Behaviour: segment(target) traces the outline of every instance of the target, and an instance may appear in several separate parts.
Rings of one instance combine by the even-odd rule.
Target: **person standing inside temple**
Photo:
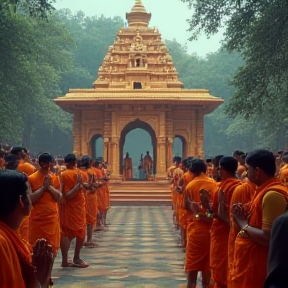
[[[145,156],[143,160],[143,168],[146,175],[146,179],[149,180],[149,176],[151,175],[153,171],[152,172],[153,168],[153,162],[152,158],[149,154],[149,151],[147,151]]]
[[[123,171],[123,175],[124,181],[128,181],[133,179],[133,173],[132,158],[129,157],[129,153],[127,152],[126,152],[123,165],[124,167]]]

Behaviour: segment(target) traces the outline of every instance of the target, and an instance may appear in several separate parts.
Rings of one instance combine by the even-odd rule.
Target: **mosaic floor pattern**
[[[184,263],[184,254],[177,244],[179,240],[179,231],[174,231],[172,223],[172,212],[171,207],[113,207],[109,210],[107,219],[108,227],[103,231],[94,233],[94,240],[100,245],[94,249],[84,248],[81,251],[81,257],[91,265],[87,268],[61,268],[61,252],[56,259],[53,271],[54,288],[62,287],[97,288],[122,288],[126,287],[143,288],[182,288],[186,287],[186,276],[183,269]],[[70,247],[69,258],[72,259],[74,246]]]

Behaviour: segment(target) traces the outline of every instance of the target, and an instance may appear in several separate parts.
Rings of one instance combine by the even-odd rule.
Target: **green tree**
[[[288,20],[287,12],[288,8],[288,2],[284,0],[274,1],[263,1],[259,0],[251,1],[227,1],[205,0],[181,0],[188,3],[189,7],[193,9],[193,14],[189,23],[191,34],[191,39],[196,39],[203,32],[209,36],[218,32],[220,27],[226,26],[224,46],[228,51],[237,51],[241,53],[244,60],[243,64],[235,74],[232,84],[235,88],[235,92],[228,102],[225,112],[232,117],[236,115],[242,115],[248,120],[245,125],[254,128],[253,123],[257,123],[257,129],[260,129],[258,141],[254,136],[256,147],[260,141],[263,146],[278,147],[286,143],[284,131],[287,127],[285,123],[287,109],[285,104],[288,100],[287,77],[288,58],[287,54]],[[277,138],[282,140],[278,142]]]

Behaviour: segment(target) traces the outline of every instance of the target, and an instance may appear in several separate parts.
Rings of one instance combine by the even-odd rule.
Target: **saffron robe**
[[[29,243],[33,246],[38,239],[42,238],[46,239],[53,249],[54,256],[56,256],[58,250],[60,246],[60,227],[59,218],[58,205],[52,197],[49,191],[45,191],[37,203],[33,205],[30,217],[29,234]],[[29,182],[33,193],[38,190],[43,186],[45,175],[37,171],[28,177]],[[56,187],[59,186],[58,179],[51,174],[51,183],[54,188],[57,189]]]
[[[17,232],[16,232],[9,227],[3,222],[0,221],[0,268],[0,288],[25,288],[33,286],[36,282],[34,274],[34,268],[32,265],[31,248],[27,242],[22,241]]]
[[[20,238],[24,239],[27,242],[29,242],[29,216],[25,216],[27,217],[24,217],[22,222],[17,230],[17,231],[20,236]],[[21,172],[27,175],[28,176],[32,175],[36,170],[36,168],[31,164],[27,162],[24,162],[24,160],[22,158],[19,162],[17,169],[17,171]]]
[[[213,277],[214,281],[219,283],[223,285],[227,285],[228,254],[228,241],[230,229],[229,225],[225,223],[221,220],[214,217],[211,229],[211,235],[210,258],[210,266],[213,273]],[[212,210],[214,213],[218,213],[219,199],[219,194],[221,190],[225,193],[225,202],[228,208],[230,208],[231,199],[235,188],[239,185],[241,181],[232,177],[227,179],[223,180],[219,183],[219,190],[214,194],[213,201]],[[226,212],[228,213],[227,217],[229,218],[230,214],[230,209]]]
[[[72,238],[85,238],[86,217],[85,196],[85,192],[81,186],[73,196],[73,198],[66,199],[67,193],[75,187],[77,183],[77,177],[80,172],[75,168],[73,169],[67,169],[61,174],[62,192],[63,196],[61,200],[61,208],[60,219],[61,227],[63,235]]]
[[[238,234],[235,240],[232,279],[232,288],[263,288],[264,282],[267,272],[267,262],[269,247],[258,244],[248,237],[244,237]],[[250,207],[250,214],[248,218],[248,225],[262,230],[263,221],[262,223],[263,209],[262,204],[264,196],[270,191],[274,191],[282,195],[287,201],[288,197],[288,189],[282,184],[280,180],[276,178],[272,178],[259,187],[257,188]],[[275,211],[279,211],[279,207],[275,207]]]
[[[187,211],[187,239],[186,254],[186,258],[185,271],[210,271],[210,231],[212,223],[206,222],[200,219],[195,218],[195,214],[191,211]],[[203,173],[203,174],[194,178],[187,186],[185,192],[190,200],[197,203],[201,206],[200,191],[202,189],[209,191],[213,195],[217,190],[218,186],[216,182]],[[204,214],[208,211],[206,209],[202,208],[199,214]]]
[[[96,224],[97,220],[97,195],[95,190],[86,190],[86,224]],[[89,179],[89,174],[91,178],[92,177],[97,178],[97,176],[93,169],[91,168],[87,169],[87,175]]]
[[[236,187],[232,196],[230,207],[230,211],[233,205],[234,204],[239,203],[246,204],[251,202],[256,190],[257,186],[248,180],[249,181],[244,181],[239,185]],[[228,288],[232,287],[231,286],[231,279],[233,271],[234,248],[234,246],[237,235],[240,231],[240,229],[236,222],[233,219],[232,213],[230,213],[230,229],[228,243],[228,277],[227,281]]]
[[[194,175],[190,172],[188,171],[183,174],[182,179],[183,183],[182,188],[183,193],[179,195],[178,200],[179,202],[177,206],[178,206],[179,220],[179,226],[184,230],[188,229],[187,228],[187,212],[185,208],[185,202],[186,188],[189,183],[194,179]]]

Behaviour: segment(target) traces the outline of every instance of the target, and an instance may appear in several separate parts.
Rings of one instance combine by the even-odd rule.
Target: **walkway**
[[[94,238],[99,245],[98,248],[90,249],[86,248],[82,250],[82,258],[89,262],[90,266],[84,269],[78,268],[64,268],[60,267],[61,255],[57,257],[53,272],[53,277],[55,284],[55,288],[62,287],[77,288],[122,288],[126,287],[143,288],[181,288],[185,287],[186,280],[186,276],[183,269],[184,263],[184,254],[181,248],[177,247],[177,243],[179,236],[179,231],[173,231],[171,207],[135,207],[112,207],[108,214],[108,219],[107,223],[110,223],[106,231],[98,232],[94,233]],[[69,256],[72,257],[72,249]]]

